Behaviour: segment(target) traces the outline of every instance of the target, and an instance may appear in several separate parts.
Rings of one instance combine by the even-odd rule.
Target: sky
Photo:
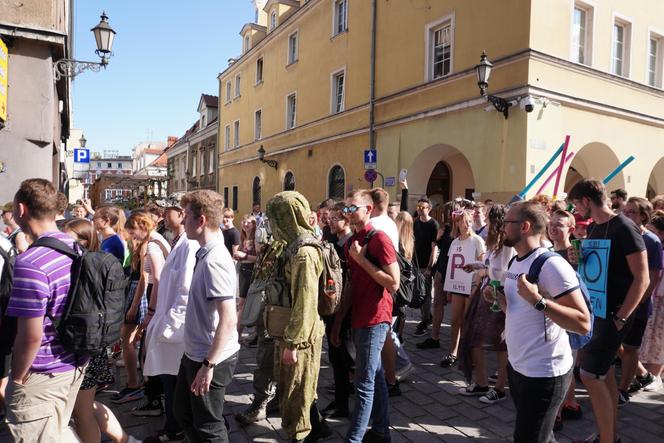
[[[218,74],[226,68],[228,59],[241,54],[241,39],[239,32],[244,24],[254,20],[254,10],[251,0],[75,0],[74,59],[98,62],[95,40],[91,30],[99,21],[102,10],[106,11],[111,26],[116,32],[112,56],[106,69],[97,73],[89,71],[79,74],[73,82],[73,128],[82,129],[87,140],[87,146],[91,151],[117,150],[127,155],[136,144],[148,140],[166,142],[167,136],[172,135],[180,137],[198,118],[197,108],[201,93],[218,95]]]

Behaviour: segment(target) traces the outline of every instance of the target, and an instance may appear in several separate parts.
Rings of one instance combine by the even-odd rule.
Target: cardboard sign
[[[606,320],[607,314],[607,288],[609,257],[611,245],[611,240],[607,239],[586,239],[581,242],[581,248],[583,260],[579,267],[579,274],[588,289],[593,309],[595,315]]]
[[[445,291],[462,294],[470,294],[474,273],[468,273],[463,270],[463,266],[476,262],[474,243],[469,242],[467,246],[457,243],[453,244],[450,250],[446,273],[446,277],[444,287]]]

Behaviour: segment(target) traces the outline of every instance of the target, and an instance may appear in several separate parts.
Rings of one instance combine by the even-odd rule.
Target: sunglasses
[[[342,211],[343,211],[344,214],[352,214],[356,212],[360,208],[365,208],[369,205],[352,205],[348,206],[345,206]]]

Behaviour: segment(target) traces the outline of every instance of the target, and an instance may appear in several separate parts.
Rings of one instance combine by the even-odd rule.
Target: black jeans
[[[528,377],[515,371],[510,364],[507,365],[510,392],[517,411],[514,435],[514,443],[555,443],[556,441],[553,430],[556,414],[563,400],[571,381],[572,371],[557,377]]]
[[[225,392],[233,377],[234,370],[238,360],[237,353],[218,364],[214,369],[213,376],[208,394],[201,396],[196,396],[189,390],[202,363],[196,362],[184,355],[182,359],[178,374],[174,397],[174,410],[176,418],[183,430],[187,439],[191,443],[203,442],[207,443],[218,442],[228,443],[228,436],[223,415],[223,408]]]
[[[328,355],[330,363],[333,369],[333,373],[335,389],[334,398],[336,408],[342,410],[347,410],[352,386],[349,375],[353,368],[354,362],[348,351],[347,345],[350,340],[350,315],[348,314],[342,323],[340,334],[340,338],[342,342],[338,348],[331,343],[331,331],[333,326],[335,315],[325,317],[324,319],[328,341]]]
[[[169,374],[158,375],[162,384],[164,395],[164,400],[166,420],[165,421],[164,430],[169,433],[178,433],[182,431],[175,417],[173,407],[173,399],[177,380],[177,376]]]

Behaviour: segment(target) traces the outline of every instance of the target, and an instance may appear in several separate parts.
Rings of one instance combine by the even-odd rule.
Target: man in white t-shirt
[[[541,268],[538,284],[530,283],[526,278],[534,259],[547,251],[540,246],[549,219],[541,205],[535,202],[522,202],[512,206],[505,217],[505,246],[512,246],[518,254],[511,263],[505,276],[505,294],[499,294],[498,300],[506,314],[505,328],[509,362],[508,371],[510,390],[517,412],[514,434],[514,442],[555,442],[553,427],[557,411],[562,402],[571,379],[573,359],[566,330],[586,335],[590,328],[590,316],[579,288],[579,283],[575,271],[561,256],[550,257]]]
[[[375,188],[370,191],[370,195],[374,204],[374,207],[370,216],[370,225],[376,230],[384,232],[390,239],[396,251],[399,251],[399,239],[398,230],[394,220],[387,215],[387,213],[389,202],[389,195],[383,188]]]
[[[189,294],[184,327],[184,354],[181,361],[177,378],[174,402],[175,415],[189,441],[211,441],[228,442],[228,437],[223,415],[225,390],[232,380],[240,349],[237,330],[236,295],[237,281],[234,263],[224,243],[222,234],[219,229],[223,216],[224,200],[218,193],[208,190],[198,190],[186,194],[182,199],[185,231],[188,239],[198,241],[200,248],[197,252]]]

